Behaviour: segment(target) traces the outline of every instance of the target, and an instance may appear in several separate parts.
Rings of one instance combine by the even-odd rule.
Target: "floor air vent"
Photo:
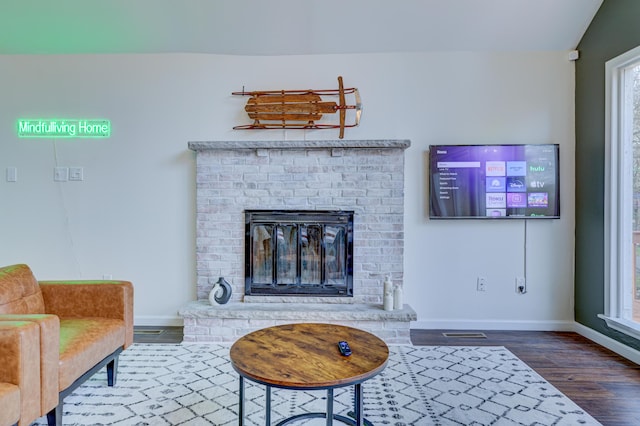
[[[442,333],[444,337],[451,338],[487,338],[485,334],[484,333],[474,332],[444,332],[446,333]]]
[[[145,335],[159,335],[163,333],[165,331],[161,329],[142,329],[144,330],[135,329],[134,332],[134,334]]]

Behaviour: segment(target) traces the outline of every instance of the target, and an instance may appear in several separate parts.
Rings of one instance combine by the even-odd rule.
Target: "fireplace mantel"
[[[188,148],[194,151],[217,150],[250,149],[319,149],[334,148],[353,149],[357,148],[374,149],[405,149],[409,148],[411,144],[409,140],[300,140],[278,141],[251,141],[241,140],[239,141],[196,141],[188,142]]]

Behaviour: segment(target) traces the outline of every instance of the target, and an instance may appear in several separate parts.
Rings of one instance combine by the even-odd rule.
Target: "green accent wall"
[[[636,349],[640,349],[640,341],[610,329],[596,315],[604,313],[604,257],[605,121],[605,62],[640,45],[640,0],[605,0],[601,6],[578,46],[580,57],[576,63],[576,80],[575,103],[576,125],[576,219],[575,321]]]

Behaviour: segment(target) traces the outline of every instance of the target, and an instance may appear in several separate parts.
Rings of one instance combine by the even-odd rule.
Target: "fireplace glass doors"
[[[353,211],[274,211],[254,210],[245,212],[246,229],[245,248],[245,295],[312,296],[353,296]]]

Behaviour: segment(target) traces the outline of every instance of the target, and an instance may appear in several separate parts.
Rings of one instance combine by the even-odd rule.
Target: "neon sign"
[[[17,123],[17,129],[18,137],[25,138],[36,138],[40,137],[53,138],[105,138],[110,137],[111,131],[111,124],[109,120],[99,119],[88,120],[68,119],[20,119]]]

